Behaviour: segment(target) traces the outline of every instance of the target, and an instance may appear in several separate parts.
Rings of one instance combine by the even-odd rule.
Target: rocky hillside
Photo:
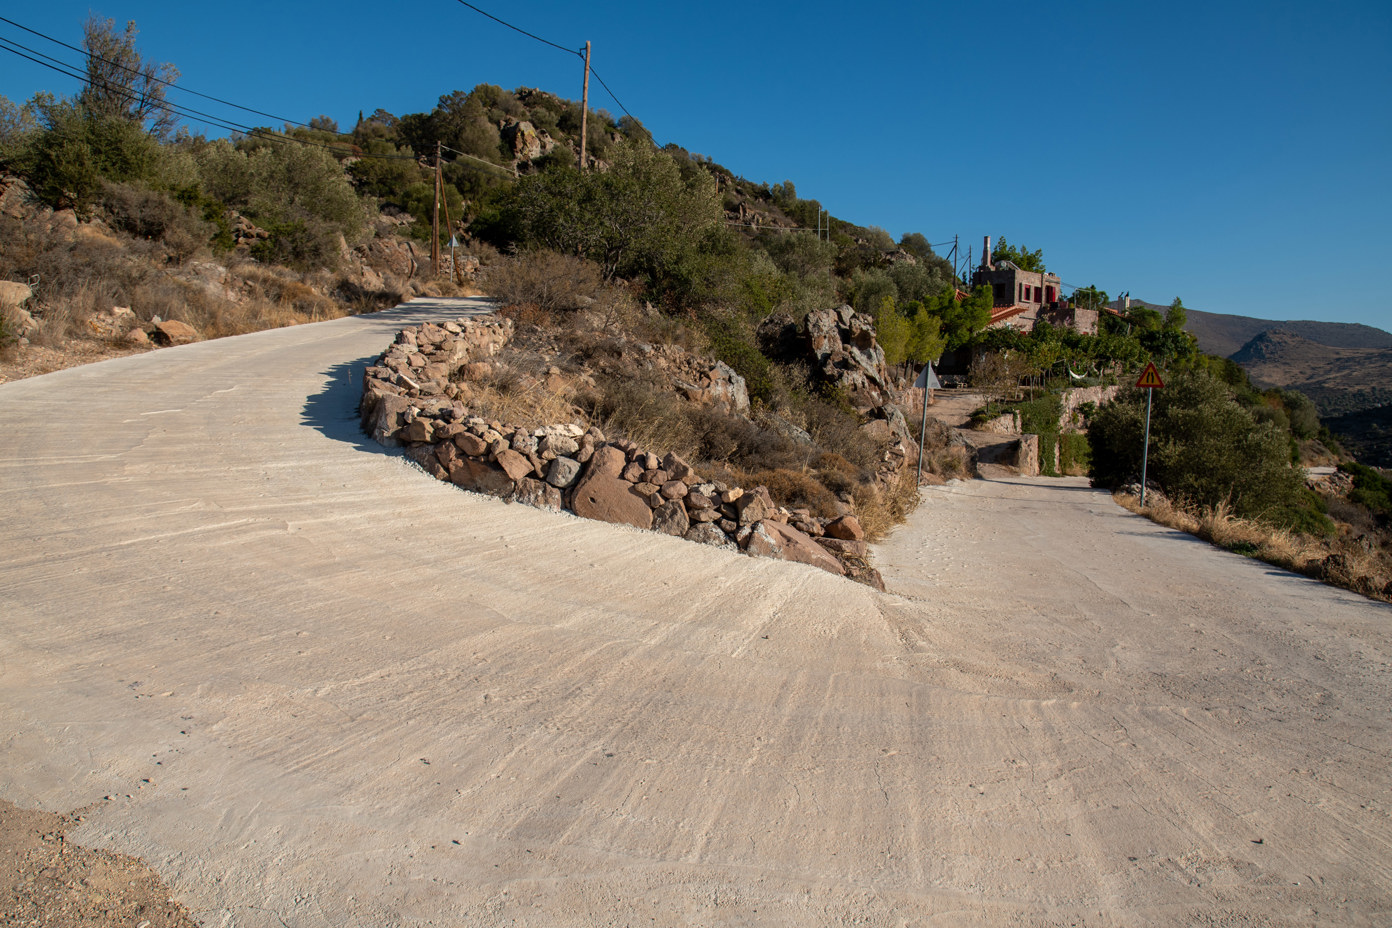
[[[1392,442],[1387,435],[1387,406],[1392,398],[1392,332],[1361,324],[1308,321],[1278,321],[1189,310],[1186,329],[1198,339],[1200,351],[1234,360],[1246,370],[1255,386],[1297,391],[1312,399],[1326,425],[1362,460],[1380,466],[1392,466]]]
[[[1392,402],[1392,348],[1339,348],[1317,343],[1285,329],[1272,329],[1259,334],[1230,357],[1247,371],[1256,386],[1298,390],[1313,400],[1323,417],[1354,413]]]

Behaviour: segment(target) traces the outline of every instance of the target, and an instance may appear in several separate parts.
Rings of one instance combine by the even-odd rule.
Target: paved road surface
[[[747,559],[655,535],[510,506],[435,483],[361,438],[352,411],[360,369],[402,325],[455,312],[427,305],[119,359],[0,387],[0,797],[34,809],[93,809],[69,839],[143,856],[208,926],[497,925],[1383,925],[1392,920],[1390,609],[1218,551],[1128,514],[1076,481],[981,481],[929,490],[917,515],[877,552],[893,596],[796,565]]]

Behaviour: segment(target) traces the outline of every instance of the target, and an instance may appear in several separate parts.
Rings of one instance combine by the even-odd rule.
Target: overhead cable
[[[37,36],[91,58],[113,66],[183,92],[254,114],[278,120],[284,123],[309,128],[308,124],[258,110],[200,92],[153,75],[147,75],[137,69],[107,59],[1,16],[0,21],[16,27]]]
[[[356,150],[298,137],[278,134],[259,128],[237,123],[227,119],[167,101],[157,101],[125,89],[112,87],[110,92],[131,102],[143,100],[156,108],[221,129],[275,142],[287,142],[320,148],[341,156],[369,158],[377,160],[419,160],[413,155],[370,154]],[[0,50],[7,51],[64,75],[85,81],[86,75],[65,63],[0,36]]]
[[[636,119],[623,105],[596,70],[591,67],[590,72],[599,82],[621,110],[632,119]]]
[[[563,46],[545,39],[495,16],[464,0],[456,0],[462,5],[510,29],[563,52],[574,54],[583,58],[583,53]]]

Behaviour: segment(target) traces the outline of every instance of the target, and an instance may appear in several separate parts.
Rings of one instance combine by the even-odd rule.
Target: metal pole
[[[923,463],[923,458],[926,433],[926,421],[928,409],[928,398],[929,388],[926,379],[923,389],[923,404],[920,434],[918,461],[915,486],[919,486]]]
[[[1153,388],[1147,388],[1147,402],[1145,426],[1145,434],[1143,452],[1143,464],[1141,484],[1140,504],[1141,508],[1145,509],[1146,485],[1147,477],[1149,436],[1151,413],[1151,403],[1154,392]]]
[[[441,188],[441,142],[437,139],[435,158],[434,187],[434,202],[432,224],[432,243],[431,252],[432,270],[432,279],[438,278],[440,263],[439,234],[439,219]]]

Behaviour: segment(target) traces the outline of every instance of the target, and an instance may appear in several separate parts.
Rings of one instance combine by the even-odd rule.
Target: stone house
[[[994,305],[990,326],[1014,328],[1026,332],[1032,331],[1038,321],[1046,321],[1056,326],[1072,329],[1083,334],[1097,334],[1098,311],[1075,307],[1062,297],[1062,284],[1058,275],[1046,271],[1036,272],[1023,270],[1010,261],[993,262],[991,258],[990,237],[985,238],[982,265],[974,271],[971,282],[973,287],[988,285],[992,288]]]

